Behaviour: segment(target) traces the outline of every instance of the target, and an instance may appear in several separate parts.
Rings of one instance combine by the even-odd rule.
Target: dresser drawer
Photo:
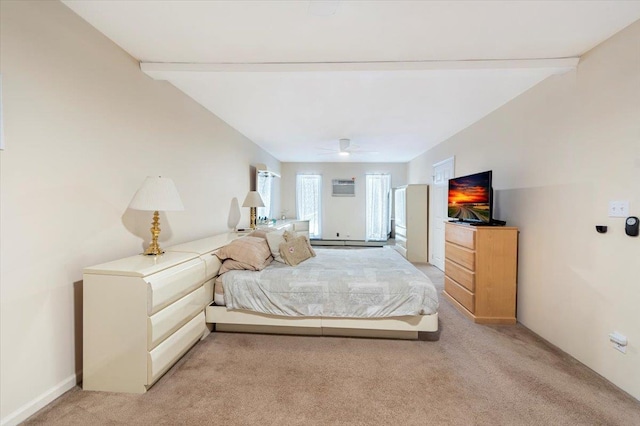
[[[467,309],[469,312],[474,313],[475,311],[475,296],[465,288],[459,285],[448,277],[446,275],[444,281],[445,285],[444,287],[446,292]]]
[[[445,227],[445,240],[452,243],[474,250],[476,248],[475,241],[476,233],[473,228],[462,225],[450,225]]]
[[[398,246],[402,247],[406,249],[406,238],[403,236],[397,235],[396,233],[395,242],[396,246]]]
[[[215,254],[217,250],[213,252],[205,254],[200,257],[205,263],[205,280],[214,279],[217,275],[222,264],[220,260]]]
[[[191,293],[148,318],[147,346],[149,351],[154,348],[196,315],[203,310],[207,303],[205,286],[201,286]]]
[[[188,349],[202,337],[205,327],[205,315],[203,311],[151,351],[147,355],[147,385],[151,385],[165,372],[169,369],[178,358],[188,351]]]
[[[212,278],[204,283],[203,286],[205,291],[204,298],[205,301],[204,306],[206,306],[213,302],[214,298],[215,278]]]
[[[448,260],[445,260],[445,275],[456,281],[459,284],[464,287],[471,292],[475,292],[475,273],[464,268],[455,263]]]
[[[189,293],[205,281],[205,264],[200,258],[189,261],[164,271],[148,276],[145,280],[148,284],[147,311],[147,315],[150,316]]]
[[[445,243],[445,255],[446,259],[450,260],[472,271],[475,271],[475,251],[467,249],[463,247],[450,243]]]
[[[398,236],[405,237],[406,239],[407,234],[406,227],[398,225],[396,225],[395,230],[396,240]]]

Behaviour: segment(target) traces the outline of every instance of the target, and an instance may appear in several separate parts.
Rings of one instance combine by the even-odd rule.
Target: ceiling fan
[[[350,139],[344,138],[339,139],[339,150],[327,148],[319,148],[319,149],[330,152],[319,154],[321,155],[336,154],[336,153],[342,156],[348,156],[352,154],[378,154],[378,151],[367,151],[360,149],[360,146],[351,143]]]

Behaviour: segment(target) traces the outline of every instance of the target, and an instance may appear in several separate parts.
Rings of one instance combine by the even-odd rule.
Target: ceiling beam
[[[166,80],[194,73],[229,72],[321,72],[344,71],[396,71],[419,70],[468,70],[491,69],[530,69],[543,68],[551,70],[553,74],[560,74],[575,69],[579,61],[579,57],[564,58],[499,60],[413,61],[342,62],[329,62],[281,63],[277,62],[263,63],[175,63],[141,62],[140,67],[143,72],[157,80]]]

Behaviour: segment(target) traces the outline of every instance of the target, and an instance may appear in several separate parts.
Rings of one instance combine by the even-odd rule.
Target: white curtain
[[[257,174],[257,186],[256,190],[260,195],[266,207],[257,207],[257,216],[260,217],[272,218],[271,207],[271,198],[272,184],[274,177],[270,175],[262,174]]]
[[[387,241],[390,229],[390,219],[389,210],[390,200],[391,178],[390,174],[366,174],[366,241]]]
[[[298,174],[296,181],[296,198],[297,220],[309,220],[309,238],[321,238],[321,231],[320,227],[321,221],[321,196],[322,180],[321,175],[309,174]]]

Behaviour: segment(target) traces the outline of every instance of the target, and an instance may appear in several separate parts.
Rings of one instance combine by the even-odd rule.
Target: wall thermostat
[[[625,227],[625,231],[627,235],[632,236],[638,236],[639,234],[640,223],[638,217],[633,216],[626,218]]]

